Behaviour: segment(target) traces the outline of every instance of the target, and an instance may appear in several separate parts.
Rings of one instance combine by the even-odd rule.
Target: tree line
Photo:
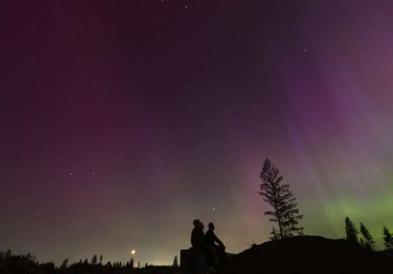
[[[346,240],[347,240],[355,244],[360,245],[368,249],[373,250],[375,249],[375,241],[373,237],[364,223],[360,222],[359,231],[353,222],[349,217],[345,217],[345,226]],[[393,251],[393,236],[391,232],[387,227],[383,227],[381,233],[382,231],[383,241],[385,251]]]
[[[38,262],[35,257],[30,253],[23,255],[14,255],[10,249],[4,252],[0,252],[0,273],[5,274],[91,274],[118,274],[133,273],[137,274],[141,273],[152,274],[171,274],[177,272],[179,268],[177,256],[176,255],[172,266],[157,266],[146,264],[142,267],[139,262],[136,267],[132,258],[128,263],[117,262],[111,262],[103,263],[103,255],[98,256],[94,255],[90,260],[86,259],[70,264],[68,259],[65,259],[58,268],[53,262],[43,263]]]

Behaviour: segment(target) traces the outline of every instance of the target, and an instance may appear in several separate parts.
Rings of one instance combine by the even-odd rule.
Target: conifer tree
[[[176,256],[175,255],[173,263],[173,267],[177,268],[178,266],[179,268],[178,257]]]
[[[374,246],[375,242],[369,231],[365,225],[361,222],[360,225],[360,231],[363,239],[362,240],[362,245],[368,249],[373,249],[373,244]]]
[[[353,243],[358,243],[358,232],[355,226],[349,217],[347,217],[345,218],[345,222],[346,240],[347,240]]]
[[[280,174],[279,169],[274,166],[269,159],[265,159],[263,167],[260,176],[262,182],[259,193],[263,196],[264,201],[268,203],[272,208],[272,210],[266,211],[265,215],[271,216],[269,220],[278,225],[278,232],[273,237],[279,237],[280,239],[297,235],[301,235],[303,231],[303,228],[298,226],[302,216],[299,212],[294,194],[290,190],[288,184],[282,184],[283,177]]]
[[[393,237],[391,233],[390,232],[387,227],[384,227],[383,230],[383,235],[384,245],[387,250],[392,249],[393,249]]]
[[[270,241],[271,239],[272,241],[280,239],[280,235],[276,228],[276,227],[273,226],[272,230],[271,231]]]
[[[69,259],[67,258],[65,259],[64,260],[61,265],[60,268],[67,268],[68,266]]]
[[[97,257],[97,255],[94,255],[91,260],[91,264],[94,265],[96,265],[98,260]]]

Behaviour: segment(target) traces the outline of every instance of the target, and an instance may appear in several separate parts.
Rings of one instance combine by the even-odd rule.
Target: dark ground
[[[229,255],[225,265],[217,274],[315,274],[333,274],[393,273],[393,252],[374,252],[344,240],[334,240],[316,236],[298,236],[287,239],[267,242],[260,245],[256,245],[236,255]],[[56,267],[51,263],[37,263],[31,255],[14,255],[9,252],[0,254],[0,274],[130,274],[134,273],[167,274],[186,274],[176,267],[164,266],[149,266],[145,268],[133,269],[128,265],[116,263],[112,264],[94,264],[87,262],[74,263],[66,267]]]
[[[223,269],[220,274],[268,274],[272,273],[279,274],[298,274],[316,274],[333,273],[337,274],[346,273],[350,274],[355,273],[383,273],[393,273],[393,258],[388,255],[381,252],[374,252],[344,240],[334,240],[316,236],[300,236],[282,240],[267,242],[260,245],[256,245],[251,248],[231,257]]]

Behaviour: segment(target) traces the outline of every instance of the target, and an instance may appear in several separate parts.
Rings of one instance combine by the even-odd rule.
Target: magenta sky
[[[4,0],[0,5],[0,249],[11,248],[17,252],[33,252],[42,260],[62,261],[65,257],[74,260],[102,253],[106,259],[127,261],[131,249],[137,249],[136,260],[168,264],[181,248],[188,247],[192,218],[214,222],[229,251],[236,252],[267,239],[271,226],[263,215],[265,206],[258,194],[259,172],[264,159],[268,157],[278,166],[298,197],[300,208],[304,214],[305,233],[341,238],[344,217],[349,215],[357,222],[363,221],[378,236],[384,224],[393,228],[393,173],[391,168],[393,160],[393,1],[297,1],[165,0],[67,1],[56,0],[18,1]]]

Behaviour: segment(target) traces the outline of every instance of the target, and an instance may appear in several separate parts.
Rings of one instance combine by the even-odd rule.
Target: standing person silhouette
[[[210,263],[216,268],[220,267],[219,266],[220,262],[222,263],[225,257],[225,246],[222,241],[218,238],[214,232],[215,228],[214,224],[213,223],[209,223],[208,228],[208,230],[205,235],[205,243],[207,244],[210,257]]]

